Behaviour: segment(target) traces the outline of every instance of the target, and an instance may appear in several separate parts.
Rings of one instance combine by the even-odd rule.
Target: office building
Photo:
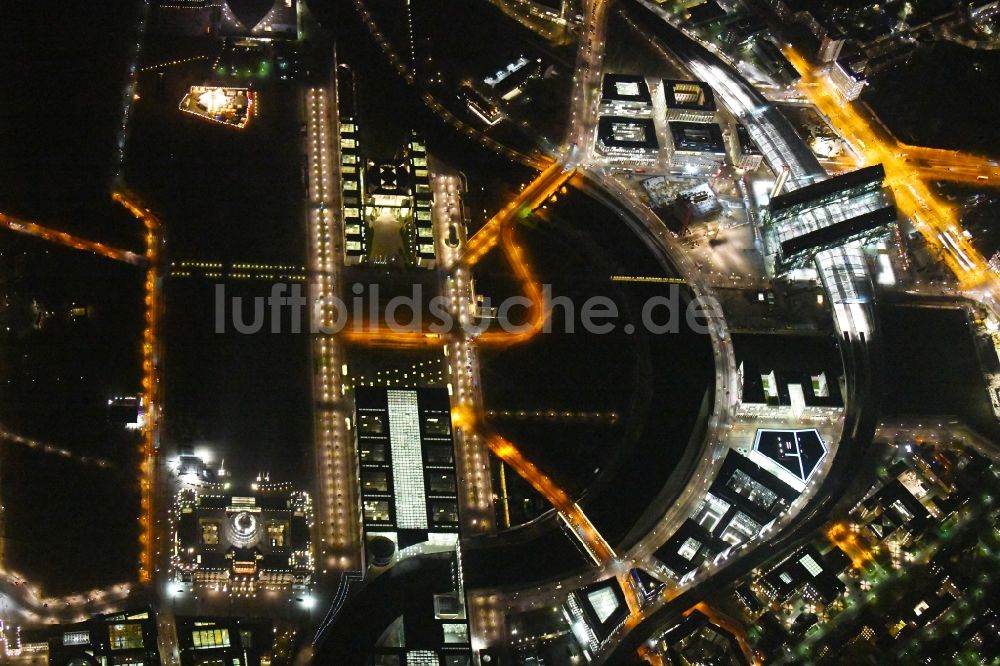
[[[699,81],[686,81],[665,79],[662,83],[666,112],[666,120],[671,121],[702,122],[711,122],[715,120],[717,109],[713,91],[706,83]]]
[[[801,594],[804,599],[814,603],[829,604],[846,590],[846,586],[838,578],[844,559],[840,555],[829,560],[839,562],[836,567],[828,566],[828,560],[813,546],[809,545],[799,549],[776,565],[761,578],[759,583],[766,598],[770,601],[784,602],[796,594]],[[843,554],[836,546],[832,552]]]
[[[797,490],[747,457],[729,450],[720,470],[701,503],[693,513],[654,555],[676,576],[682,577],[692,573],[700,566],[715,559],[730,548],[760,534],[764,527],[786,511],[799,494]]]
[[[725,163],[726,153],[721,127],[716,122],[695,122],[671,121],[667,123],[670,142],[671,165],[674,171],[690,173],[716,171]]]
[[[725,629],[710,622],[709,618],[698,610],[693,610],[662,634],[660,641],[661,649],[666,653],[672,664],[699,664],[709,662],[716,666],[749,666],[734,635]]]
[[[407,548],[428,542],[432,545],[453,546],[457,542],[459,522],[449,396],[444,389],[392,389],[372,387],[355,387],[355,420],[361,480],[362,519],[367,538],[384,536],[397,545],[400,557],[405,557]]]
[[[749,458],[796,490],[802,491],[827,455],[829,449],[816,429],[799,430],[787,430],[759,429],[756,434],[753,447],[749,454]]]
[[[498,70],[483,78],[480,90],[486,97],[499,105],[509,103],[521,95],[529,82],[541,76],[543,69],[543,61],[538,58],[532,60],[521,54],[517,59]]]
[[[357,120],[351,111],[352,102],[348,100],[342,110],[339,124],[341,164],[341,191],[345,264],[352,265],[414,266],[431,269],[436,265],[431,208],[432,198],[426,148],[421,139],[412,131],[403,153],[393,161],[364,160]],[[338,86],[339,92],[349,98],[350,94],[343,86]]]
[[[601,98],[601,112],[608,115],[631,114],[649,114],[652,110],[652,99],[645,77],[638,75],[616,74],[605,74],[602,79]]]
[[[851,58],[843,58],[834,60],[829,70],[829,76],[831,81],[845,100],[852,101],[857,99],[868,82],[864,73],[868,62],[862,57],[856,56]]]
[[[614,633],[622,627],[629,615],[629,608],[619,581],[615,576],[577,589],[570,594],[564,606],[572,632],[589,661]]]
[[[297,0],[217,0],[209,3],[220,11],[219,33],[227,36],[278,37],[293,38],[297,36]]]
[[[647,161],[657,158],[659,148],[654,123],[651,118],[620,116],[601,116],[598,123],[597,140],[597,149],[599,153],[613,159]]]
[[[275,627],[270,620],[247,620],[231,617],[177,617],[176,629],[181,666],[266,666],[272,662],[275,633]]]

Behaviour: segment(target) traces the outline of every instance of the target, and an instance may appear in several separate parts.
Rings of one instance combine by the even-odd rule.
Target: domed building
[[[178,494],[174,508],[176,525],[172,563],[176,580],[227,589],[232,593],[250,592],[258,585],[279,586],[304,585],[310,582],[314,564],[310,531],[312,523],[312,504],[309,494],[292,490],[287,484],[260,484],[256,496],[201,494],[193,490],[183,490]]]

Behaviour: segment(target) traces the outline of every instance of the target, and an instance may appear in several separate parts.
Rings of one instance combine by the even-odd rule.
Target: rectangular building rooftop
[[[614,74],[604,74],[602,82],[602,91],[601,100],[602,104],[619,105],[630,105],[648,107],[653,103],[645,78],[640,75]]]
[[[716,123],[704,123],[673,121],[668,123],[668,129],[673,141],[675,150],[689,152],[708,153],[725,155],[725,147],[721,127]]]
[[[713,91],[706,83],[699,81],[691,81],[664,79],[663,84],[664,93],[667,108],[714,112],[716,108]]]

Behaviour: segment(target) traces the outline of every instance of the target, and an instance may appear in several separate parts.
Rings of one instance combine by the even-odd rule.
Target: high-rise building
[[[830,68],[830,79],[843,97],[849,101],[857,100],[867,82],[864,72],[866,62],[864,58],[856,57],[854,58],[838,59],[833,62]]]
[[[597,139],[597,151],[609,158],[627,160],[649,160],[657,158],[659,148],[654,123],[651,118],[627,116],[601,116],[598,122]]]

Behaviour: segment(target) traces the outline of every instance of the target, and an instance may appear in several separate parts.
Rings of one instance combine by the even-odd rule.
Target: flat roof
[[[608,638],[617,626],[627,618],[629,611],[624,594],[617,578],[613,577],[581,588],[576,592],[577,599],[585,618],[596,636],[602,641]]]
[[[881,183],[885,177],[885,171],[881,164],[876,164],[830,178],[775,196],[770,200],[769,207],[772,214],[779,211],[807,203],[814,200],[821,200],[833,194],[870,184]]]
[[[670,121],[667,126],[672,138],[676,150],[721,154],[725,155],[725,146],[721,128],[717,123],[700,123],[676,121]]]
[[[602,102],[626,102],[647,105],[651,105],[652,101],[648,86],[644,77],[640,75],[614,74],[604,74],[602,82]]]
[[[598,125],[598,136],[604,145],[620,148],[627,148],[653,150],[658,149],[654,121],[649,118],[641,118],[614,116],[601,116]]]
[[[844,244],[860,235],[878,228],[895,222],[897,218],[896,209],[890,205],[885,207],[826,226],[786,240],[781,243],[782,256],[786,259],[802,252],[822,249],[834,243]]]
[[[833,573],[824,567],[824,558],[814,546],[808,545],[802,547],[782,561],[765,575],[765,579],[777,592],[780,597],[784,598],[807,583],[828,603],[841,594],[847,588]]]
[[[714,112],[716,108],[713,90],[705,83],[700,81],[663,79],[663,85],[667,109],[681,109]]]
[[[829,451],[816,429],[801,430],[782,430],[760,429],[757,433],[753,449],[776,463],[805,483]]]

